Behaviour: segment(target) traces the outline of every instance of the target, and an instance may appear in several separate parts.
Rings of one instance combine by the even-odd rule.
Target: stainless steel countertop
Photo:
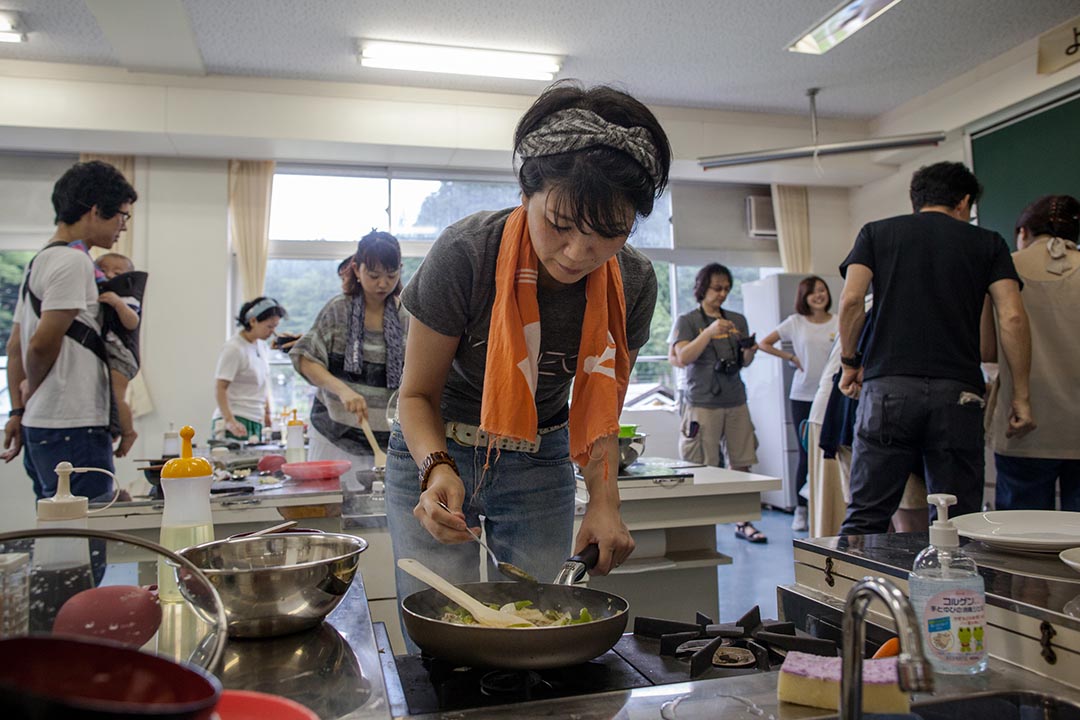
[[[628,720],[660,719],[671,720],[751,720],[756,717],[768,720],[797,720],[835,715],[834,711],[778,702],[776,695],[777,673],[762,673],[732,678],[701,681],[531,703],[524,703],[466,711],[410,716],[410,720],[467,720],[483,718],[490,720],[533,720],[556,718],[580,720],[602,720],[612,718]],[[990,669],[981,676],[936,676],[940,685],[933,695],[917,694],[915,703],[977,693],[1015,691],[1044,692],[1075,703],[1080,701],[1080,693],[1048,679],[992,659]]]
[[[312,630],[277,638],[254,640],[229,639],[219,676],[225,689],[245,689],[282,695],[305,705],[325,720],[389,720],[391,714],[362,577],[358,573],[347,594],[323,624]]]

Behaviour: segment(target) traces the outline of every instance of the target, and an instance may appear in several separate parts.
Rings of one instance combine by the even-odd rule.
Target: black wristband
[[[23,416],[25,412],[25,408],[19,407],[21,408],[12,408],[9,412],[9,418],[14,417]]]
[[[840,361],[843,366],[850,368],[858,368],[862,366],[863,360],[863,354],[860,352],[856,352],[853,356],[847,357],[841,356]]]

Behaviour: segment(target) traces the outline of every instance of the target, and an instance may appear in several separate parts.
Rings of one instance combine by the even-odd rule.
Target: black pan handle
[[[579,553],[569,558],[568,562],[574,562],[581,563],[584,567],[584,571],[593,570],[599,559],[599,548],[598,544],[594,543],[589,545]]]

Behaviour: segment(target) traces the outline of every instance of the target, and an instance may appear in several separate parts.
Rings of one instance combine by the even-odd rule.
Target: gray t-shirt
[[[717,364],[721,361],[737,362],[741,352],[738,348],[738,340],[750,334],[745,316],[725,309],[722,316],[736,325],[737,334],[725,335],[713,339],[695,362],[686,368],[687,386],[687,397],[690,405],[712,408],[729,408],[746,404],[746,392],[740,373],[728,374],[717,369]],[[674,343],[691,342],[716,318],[707,317],[699,307],[677,318]]]
[[[401,296],[403,304],[417,320],[440,334],[461,337],[442,397],[441,409],[445,420],[479,425],[487,349],[487,339],[495,293],[496,264],[505,222],[512,209],[476,213],[447,228],[436,241]],[[537,287],[542,329],[536,402],[540,428],[565,420],[570,390],[576,369],[585,304],[585,278],[578,283],[553,290]],[[621,269],[627,313],[627,339],[630,351],[641,348],[649,339],[649,329],[657,295],[657,280],[649,259],[627,244],[617,254]]]

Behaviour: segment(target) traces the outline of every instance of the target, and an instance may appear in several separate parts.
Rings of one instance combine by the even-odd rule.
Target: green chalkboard
[[[974,172],[986,189],[977,207],[979,225],[997,231],[1013,245],[1015,223],[1021,212],[1031,201],[1045,194],[1067,194],[1080,198],[1080,96],[1071,100],[971,140]]]

